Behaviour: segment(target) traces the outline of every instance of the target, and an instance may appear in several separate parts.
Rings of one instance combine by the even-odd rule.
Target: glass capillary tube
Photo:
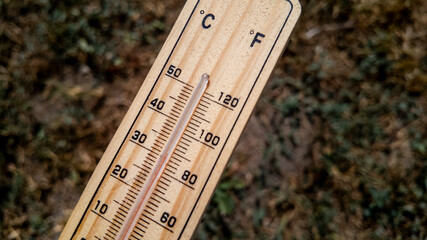
[[[159,157],[142,189],[138,194],[136,200],[131,209],[128,216],[124,222],[115,240],[122,240],[129,239],[130,236],[143,211],[159,180],[182,136],[208,85],[209,79],[209,74],[203,74],[184,111],[164,148]]]

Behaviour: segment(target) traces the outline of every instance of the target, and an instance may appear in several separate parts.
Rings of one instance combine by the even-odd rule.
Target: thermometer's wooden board
[[[124,119],[104,154],[61,235],[60,239],[116,239],[126,219],[131,213],[139,193],[150,175],[184,110],[203,74],[209,74],[209,83],[171,158],[162,172],[160,180],[154,183],[155,188],[143,210],[131,232],[130,239],[190,239],[211,197],[230,156],[271,73],[286,44],[300,14],[301,9],[298,0],[188,0],[176,23]]]

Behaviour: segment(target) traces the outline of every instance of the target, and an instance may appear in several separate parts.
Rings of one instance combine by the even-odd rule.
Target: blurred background
[[[198,239],[427,239],[427,2],[423,0],[320,0],[302,0],[303,12],[284,54],[273,73],[232,157],[213,198],[193,238]],[[0,239],[57,239],[94,169],[137,92],[184,4],[184,0],[0,0]]]

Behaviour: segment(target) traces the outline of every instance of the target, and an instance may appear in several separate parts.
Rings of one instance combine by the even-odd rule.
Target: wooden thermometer
[[[59,239],[121,239],[190,239],[211,197],[230,156],[273,69],[285,46],[300,14],[301,10],[298,0],[189,0],[186,4],[129,110],[113,138],[90,180]]]

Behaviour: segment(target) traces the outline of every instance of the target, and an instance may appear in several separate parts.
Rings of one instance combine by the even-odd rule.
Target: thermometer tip
[[[203,83],[204,81],[206,85],[209,81],[209,75],[206,73],[204,73],[201,78],[201,80]]]
[[[206,73],[205,72],[202,76],[202,79],[206,80],[204,79],[209,80],[209,75]]]

